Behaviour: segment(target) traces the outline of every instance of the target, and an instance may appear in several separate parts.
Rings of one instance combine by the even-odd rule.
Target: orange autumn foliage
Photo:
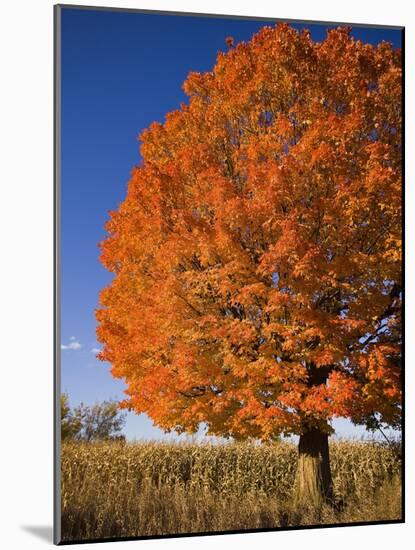
[[[126,198],[107,223],[108,236],[102,243],[101,262],[115,275],[110,285],[102,291],[97,315],[99,340],[104,345],[100,358],[111,363],[113,376],[124,379],[127,385],[125,407],[148,415],[161,429],[194,432],[203,421],[211,434],[268,439],[282,433],[302,433],[303,425],[324,427],[334,416],[346,416],[362,424],[376,416],[383,422],[397,426],[400,417],[401,337],[401,54],[385,42],[376,47],[354,40],[346,27],[330,31],[323,43],[313,42],[308,31],[298,32],[284,23],[264,28],[247,43],[241,42],[219,56],[211,73],[190,73],[183,87],[190,101],[166,116],[164,124],[154,123],[141,134],[141,165],[133,170]],[[312,372],[321,374],[320,381],[311,381]]]

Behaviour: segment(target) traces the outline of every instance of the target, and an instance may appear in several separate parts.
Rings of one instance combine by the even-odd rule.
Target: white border
[[[0,50],[2,54],[1,119],[2,141],[0,223],[2,245],[0,249],[2,346],[1,395],[2,414],[1,451],[1,542],[6,549],[28,549],[49,544],[26,529],[35,526],[45,528],[52,526],[52,441],[53,273],[52,269],[53,231],[53,110],[53,13],[51,0],[22,0],[2,3],[0,38]],[[115,543],[102,547],[108,549],[137,547],[157,549],[208,548],[248,548],[252,545],[267,547],[292,548],[307,546],[307,550],[363,548],[367,545],[376,546],[376,550],[407,549],[411,538],[415,540],[414,504],[411,500],[415,478],[412,466],[415,458],[412,434],[415,421],[413,401],[414,382],[414,316],[415,308],[413,288],[415,257],[414,241],[414,186],[408,183],[406,192],[407,224],[406,232],[408,273],[406,278],[407,342],[406,376],[407,384],[407,524],[313,530]],[[415,70],[415,18],[411,12],[411,3],[404,0],[385,1],[381,0],[337,2],[301,0],[283,3],[261,0],[196,0],[97,1],[82,2],[89,5],[302,19],[406,26],[407,93],[406,118],[407,151],[406,158],[406,182],[414,182],[414,132],[415,116],[413,104]]]

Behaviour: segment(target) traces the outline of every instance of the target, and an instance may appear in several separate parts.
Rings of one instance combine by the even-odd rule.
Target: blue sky
[[[123,397],[124,383],[110,376],[109,365],[96,360],[95,355],[99,348],[95,334],[96,325],[94,311],[98,304],[98,293],[112,279],[98,261],[98,244],[105,236],[104,226],[110,210],[116,209],[125,196],[131,169],[140,162],[137,135],[153,121],[162,122],[166,113],[177,108],[186,98],[181,87],[189,72],[212,70],[218,50],[227,51],[225,38],[232,35],[236,42],[249,40],[262,26],[273,24],[266,21],[148,14],[63,8],[62,13],[62,139],[61,176],[62,189],[61,226],[61,293],[62,391],[69,393],[71,405],[75,405],[82,401],[89,404],[100,400]],[[125,429],[128,438],[173,438],[153,426],[147,417],[129,413]],[[352,34],[363,41],[375,44],[383,40],[389,41],[400,47],[401,34],[399,30],[364,28],[353,28]],[[365,432],[340,419],[334,424],[339,435],[359,437]],[[296,24],[296,28],[309,27],[314,40],[324,40],[327,26],[315,24]]]

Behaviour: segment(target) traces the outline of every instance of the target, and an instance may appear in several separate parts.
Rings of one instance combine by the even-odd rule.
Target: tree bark
[[[323,504],[332,503],[333,497],[333,491],[329,457],[328,434],[316,428],[308,429],[300,436],[298,462],[295,491],[295,501],[296,505],[316,508],[320,508]]]
[[[318,427],[318,422],[310,422],[311,419],[304,419],[303,429],[300,436],[299,445],[298,463],[295,487],[295,504],[301,506],[312,507],[318,509],[324,504],[333,502],[333,490],[330,466],[328,438],[328,432]],[[330,371],[330,366],[317,368],[313,361],[307,364],[308,377],[307,384],[310,388],[321,385],[325,385]]]

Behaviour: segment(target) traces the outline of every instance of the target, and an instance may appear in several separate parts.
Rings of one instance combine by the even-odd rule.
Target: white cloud
[[[102,350],[96,347],[94,347],[91,349],[91,353],[96,354],[100,353],[101,351]]]
[[[75,337],[70,337],[70,343],[68,344],[61,344],[61,350],[79,350],[82,346],[76,339]]]

